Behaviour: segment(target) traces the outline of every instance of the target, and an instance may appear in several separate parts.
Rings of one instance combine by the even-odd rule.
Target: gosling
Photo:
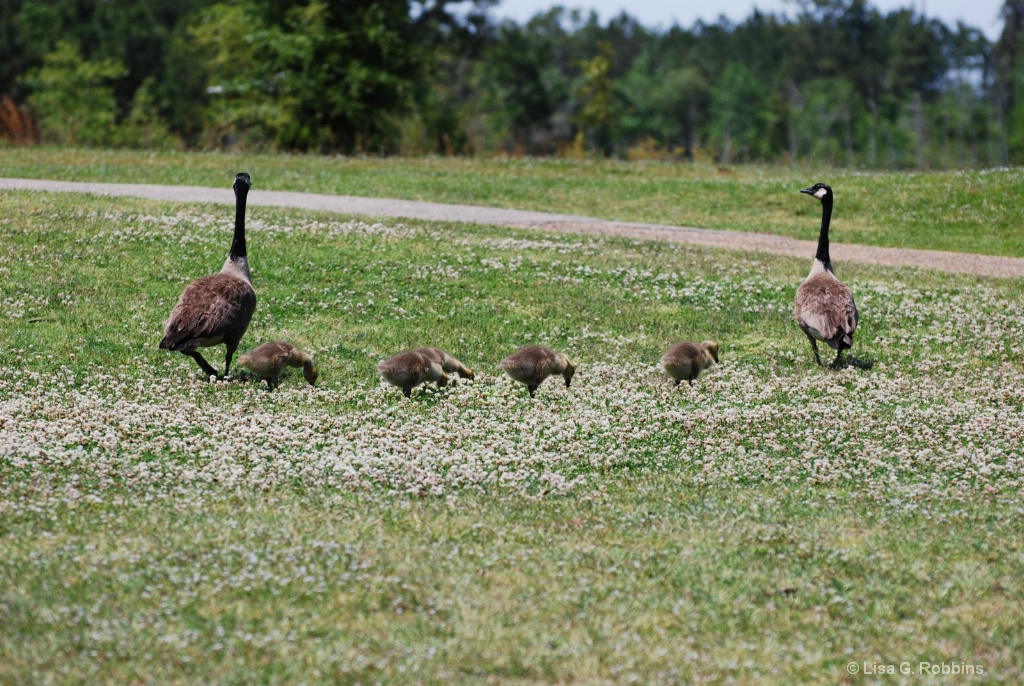
[[[551,375],[560,375],[564,378],[566,387],[569,388],[576,369],[564,353],[556,353],[547,347],[534,345],[525,347],[502,360],[500,364],[506,374],[514,380],[526,385],[531,398],[535,397],[535,393],[540,384]]]
[[[435,382],[438,388],[446,386],[448,382],[447,373],[456,373],[463,378],[474,379],[474,372],[443,350],[433,347],[422,347],[400,353],[379,363],[377,368],[382,377],[390,384],[402,389],[406,398],[411,397],[412,388],[423,383]]]
[[[435,347],[426,346],[415,349],[415,351],[426,355],[441,365],[442,371],[448,374],[457,373],[459,377],[471,380],[475,379],[475,373],[458,360],[445,351]]]
[[[682,341],[673,345],[662,357],[661,362],[664,368],[674,379],[676,387],[685,379],[692,386],[702,371],[719,362],[719,344],[715,341],[706,341],[700,344],[687,341]]]
[[[265,343],[241,356],[238,360],[238,364],[258,377],[266,380],[269,388],[273,390],[278,384],[280,378],[286,367],[301,367],[303,371],[303,376],[310,385],[314,385],[318,377],[318,372],[310,356],[286,341],[276,341]]]

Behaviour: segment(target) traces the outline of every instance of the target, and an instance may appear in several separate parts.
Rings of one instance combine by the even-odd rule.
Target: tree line
[[[813,162],[867,168],[937,168],[1002,165],[1024,160],[1024,0],[1005,0],[1004,30],[995,44],[969,25],[951,27],[909,8],[883,13],[864,0],[798,0],[795,17],[754,12],[745,20],[651,30],[624,13],[608,21],[557,6],[522,23],[490,17],[495,0],[175,0],[3,0],[0,7],[0,130],[10,139],[72,145],[159,148],[278,150],[322,153],[566,155],[705,160],[725,164],[754,161]]]

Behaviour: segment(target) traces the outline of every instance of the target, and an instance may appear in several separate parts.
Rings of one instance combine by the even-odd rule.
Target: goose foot
[[[184,353],[196,361],[206,375],[207,379],[211,376],[216,377],[217,381],[223,379],[217,372],[203,357],[198,351],[192,351],[190,352]]]

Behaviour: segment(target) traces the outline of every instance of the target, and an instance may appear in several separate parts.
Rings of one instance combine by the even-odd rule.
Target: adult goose
[[[165,335],[159,345],[160,349],[174,350],[193,358],[207,376],[222,378],[197,350],[222,344],[226,345],[225,377],[228,373],[233,355],[247,329],[256,306],[256,295],[252,285],[246,251],[245,226],[246,197],[252,182],[248,173],[238,173],[233,184],[236,201],[236,213],[234,233],[228,257],[219,273],[197,279],[185,289],[165,324]]]
[[[832,188],[823,183],[818,183],[800,191],[821,200],[823,214],[816,254],[809,274],[797,290],[795,301],[795,315],[799,325],[809,340],[817,363],[822,365],[817,346],[817,341],[822,341],[838,352],[832,367],[839,365],[843,350],[851,348],[854,334],[858,324],[858,313],[851,290],[837,278],[834,272],[829,253],[829,230],[833,204]]]

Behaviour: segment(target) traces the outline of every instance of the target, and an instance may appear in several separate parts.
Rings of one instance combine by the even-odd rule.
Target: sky
[[[755,7],[765,13],[786,14],[794,17],[798,12],[798,4],[793,0],[706,0],[702,3],[690,0],[546,0],[502,0],[490,13],[499,19],[508,18],[522,24],[538,12],[544,11],[557,4],[570,8],[581,8],[587,13],[592,9],[596,10],[601,21],[605,22],[624,10],[644,27],[666,29],[677,23],[683,27],[690,27],[699,20],[714,24],[722,14],[733,22],[739,22],[749,17]],[[998,15],[1004,0],[868,0],[870,4],[884,13],[911,6],[928,17],[938,18],[952,28],[959,21],[979,29],[991,40],[996,40],[1003,28]]]

